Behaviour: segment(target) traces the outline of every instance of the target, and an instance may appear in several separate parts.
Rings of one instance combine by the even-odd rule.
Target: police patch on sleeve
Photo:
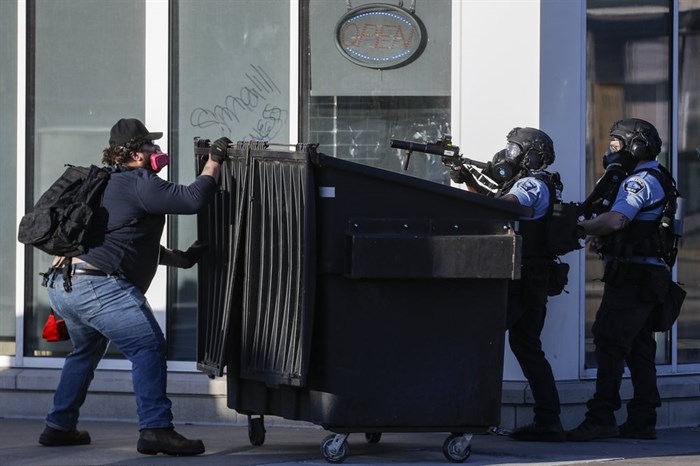
[[[640,178],[635,178],[628,181],[624,183],[624,191],[636,194],[645,188],[645,184]]]
[[[526,192],[532,191],[532,190],[537,188],[537,186],[535,182],[531,179],[525,179],[518,183],[518,188]]]

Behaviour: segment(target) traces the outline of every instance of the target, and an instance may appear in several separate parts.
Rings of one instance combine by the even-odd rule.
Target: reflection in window
[[[587,5],[587,98],[586,189],[587,193],[591,191],[597,179],[603,174],[602,157],[608,145],[610,127],[616,120],[634,117],[644,119],[655,125],[664,144],[659,159],[669,167],[670,118],[669,107],[671,88],[669,80],[671,19],[668,1],[588,0]],[[602,295],[603,285],[601,280],[604,265],[595,254],[587,253],[586,259],[585,346],[585,368],[595,367],[594,350],[591,329]],[[670,332],[657,335],[657,363],[668,365],[671,361]]]
[[[297,141],[289,136],[289,62],[290,12],[289,3],[276,0],[211,0],[204,2],[197,0],[180,0],[171,3],[173,17],[177,18],[174,49],[172,101],[174,128],[170,148],[175,155],[171,169],[173,181],[188,185],[194,178],[193,138],[198,137],[214,140],[225,135],[233,141],[263,140],[276,143],[286,144]],[[168,291],[169,312],[166,332],[169,360],[195,360],[196,340],[197,269],[173,269],[169,271]],[[185,250],[196,238],[196,216],[170,216],[170,246]]]
[[[325,154],[380,168],[404,173],[441,183],[449,184],[449,175],[440,157],[414,152],[406,173],[403,169],[405,156],[402,150],[390,148],[390,138],[433,143],[450,133],[450,50],[451,31],[450,24],[451,0],[431,0],[428,11],[426,1],[416,4],[415,15],[424,24],[427,43],[425,50],[415,60],[393,69],[380,70],[358,65],[339,51],[335,34],[338,23],[348,12],[375,1],[331,2],[324,0],[305,0],[308,25],[301,28],[309,31],[302,49],[303,74],[309,74],[302,95],[301,136],[303,142],[319,143],[319,151]],[[378,39],[366,42],[368,48],[376,47],[376,54],[386,55],[388,49],[405,47],[406,42],[397,37],[413,37],[409,28],[396,35],[396,40],[389,42]],[[368,20],[367,31],[382,31],[382,24],[372,24]]]
[[[680,0],[678,51],[679,64],[678,125],[678,177],[679,189],[685,200],[685,213],[684,232],[677,266],[678,278],[688,293],[677,324],[677,345],[678,363],[700,363],[700,305],[698,298],[700,291],[700,86],[700,3],[696,0]]]
[[[16,331],[15,306],[16,284],[15,276],[16,232],[16,179],[17,147],[16,143],[17,53],[17,2],[0,1],[0,158],[4,167],[0,175],[0,197],[3,201],[2,215],[0,215],[0,263],[4,264],[0,270],[0,355],[15,355],[15,335]]]
[[[389,147],[391,138],[428,143],[433,143],[449,133],[449,97],[372,97],[368,96],[342,97],[315,97],[309,100],[311,110],[308,140],[319,143],[321,152],[340,158],[385,169],[409,174],[440,183],[450,183],[448,170],[439,156],[414,152],[404,172],[405,151]]]
[[[110,127],[121,117],[144,118],[144,82],[145,6],[141,0],[124,0],[117,2],[98,2],[91,0],[74,0],[58,2],[51,0],[38,0],[29,4],[28,23],[34,43],[29,45],[28,72],[33,74],[33,86],[27,89],[34,107],[27,110],[34,118],[27,128],[31,137],[27,149],[29,164],[28,173],[35,175],[28,182],[27,204],[31,205],[63,171],[66,163],[78,165],[101,164],[102,149],[108,145]],[[40,286],[39,272],[43,272],[50,266],[51,256],[30,248],[32,256],[26,274],[26,285],[29,301],[24,317],[25,346],[24,354],[28,356],[65,356],[71,348],[70,342],[48,343],[41,339],[41,329],[48,313],[49,305],[46,290]],[[116,348],[110,348],[109,356],[122,356]],[[106,22],[119,27],[106,27]]]

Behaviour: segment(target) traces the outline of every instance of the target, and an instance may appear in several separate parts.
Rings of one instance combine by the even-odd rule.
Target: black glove
[[[210,156],[212,160],[220,164],[227,160],[228,160],[227,151],[228,145],[232,142],[229,138],[225,137],[221,137],[212,143],[210,147]]]
[[[208,245],[195,241],[186,251],[176,250],[178,249],[170,250],[162,246],[161,248],[159,264],[169,266],[186,269],[190,268],[196,264],[200,260]]]
[[[463,183],[466,181],[466,177],[463,171],[462,167],[461,167],[457,169],[451,169],[449,173],[451,180],[455,183]]]
[[[587,235],[585,229],[582,225],[578,224],[577,223],[576,231],[576,235],[578,239],[585,239]]]

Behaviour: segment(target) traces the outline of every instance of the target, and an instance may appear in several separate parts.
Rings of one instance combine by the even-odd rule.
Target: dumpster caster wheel
[[[265,440],[265,435],[266,431],[264,425],[264,417],[262,416],[258,418],[252,418],[249,414],[248,419],[248,434],[251,445],[256,446],[262,446]]]
[[[374,432],[376,433],[365,433],[365,438],[367,443],[374,444],[379,443],[383,434],[380,432]]]
[[[333,434],[326,436],[322,443],[321,449],[325,459],[331,463],[341,463],[348,457],[350,449],[346,440],[349,434]]]
[[[471,447],[470,443],[472,435],[457,435],[453,434],[448,436],[443,445],[443,452],[447,460],[454,463],[461,463],[467,460],[471,453]]]

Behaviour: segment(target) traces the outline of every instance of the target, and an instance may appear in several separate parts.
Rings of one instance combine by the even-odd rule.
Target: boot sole
[[[566,436],[563,432],[562,434],[524,435],[510,435],[511,438],[518,441],[523,441],[546,442],[562,442],[566,441]]]
[[[74,441],[62,439],[57,439],[41,435],[39,438],[39,443],[44,446],[50,447],[61,446],[69,446],[86,445],[92,443],[90,438],[79,440]]]
[[[647,440],[656,440],[658,437],[654,434],[620,434],[619,437],[625,439]]]
[[[610,432],[608,433],[601,434],[586,436],[579,436],[567,434],[566,439],[570,441],[578,441],[582,442],[619,437],[619,432]]]
[[[199,454],[204,453],[204,449],[178,451],[174,450],[164,449],[154,445],[139,441],[137,444],[137,451],[142,454],[149,455],[156,455],[159,453],[161,453],[172,456],[194,456]]]

